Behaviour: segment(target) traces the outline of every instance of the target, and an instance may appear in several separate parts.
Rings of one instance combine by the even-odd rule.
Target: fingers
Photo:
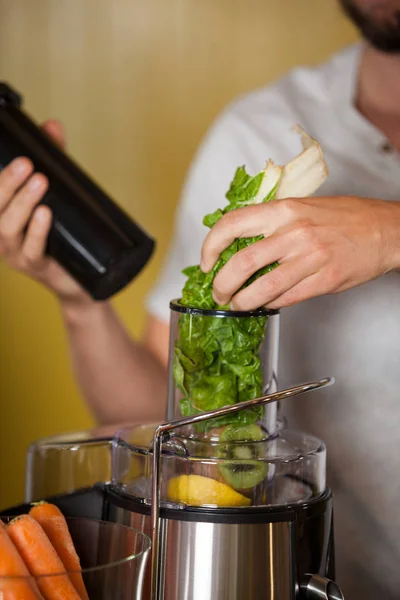
[[[236,238],[247,238],[261,235],[265,237],[273,235],[277,231],[291,223],[299,217],[299,208],[301,204],[300,200],[287,199],[289,200],[272,201],[262,204],[250,206],[232,211],[225,214],[213,227],[206,237],[202,248],[201,267],[204,272],[210,271],[218,259],[223,250],[229,246]]]
[[[23,261],[31,267],[36,268],[39,266],[44,256],[48,234],[51,226],[52,218],[52,214],[49,208],[41,205],[35,212],[29,225],[27,232],[21,251],[21,257]]]
[[[273,309],[278,309],[288,307],[312,298],[330,293],[334,293],[339,290],[332,289],[328,281],[324,282],[320,272],[308,276],[278,297],[268,304],[268,308]]]
[[[47,180],[42,174],[36,173],[30,178],[26,184],[22,186],[0,216],[0,235],[1,245],[9,252],[15,252],[20,245],[23,232],[32,214],[34,208],[42,198],[48,186]]]
[[[223,306],[228,304],[235,292],[240,289],[245,282],[260,269],[266,266],[282,259],[288,244],[284,236],[275,235],[255,243],[233,255],[215,277],[213,285],[213,296],[216,303]]]
[[[272,274],[269,278],[267,287],[264,291],[265,297],[259,307],[270,301],[274,298],[273,293],[281,294],[285,291],[284,286],[298,282],[291,269],[282,268],[285,263],[300,264],[299,276],[305,277],[312,273],[311,269],[317,269],[330,260],[330,254],[320,239],[321,231],[318,235],[316,228],[302,222],[282,228],[276,233],[262,240],[252,244],[232,256],[216,276],[213,284],[214,300],[221,305],[226,305],[237,291],[259,270],[276,262],[280,263],[279,271]],[[287,279],[279,283],[279,288],[275,289],[278,283],[275,279],[284,275],[288,274]],[[254,294],[255,289],[252,285],[251,289]],[[302,260],[298,261],[301,256]]]
[[[19,157],[13,161],[0,172],[0,214],[20,187],[27,179],[33,171],[33,165],[27,158]]]
[[[65,146],[65,134],[64,129],[61,123],[55,120],[48,120],[43,124],[42,128],[45,133],[52,139],[52,141],[62,148],[66,147]]]
[[[264,212],[265,206],[256,205],[236,210],[226,213],[213,227],[206,237],[202,248],[201,263],[201,267],[204,272],[210,271],[218,259],[223,250],[229,246],[236,238],[246,238],[265,234],[262,225],[262,215]]]
[[[321,260],[318,253],[313,253],[307,256],[302,256],[281,264],[269,273],[260,277],[249,286],[235,295],[232,300],[231,305],[232,309],[244,311],[257,309],[263,306],[270,308],[281,308],[279,301],[288,290],[292,290],[303,281],[319,271],[321,264]]]

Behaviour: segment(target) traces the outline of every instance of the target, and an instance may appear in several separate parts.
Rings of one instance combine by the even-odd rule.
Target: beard
[[[379,50],[388,53],[400,53],[400,2],[397,0],[370,0],[366,2],[362,0],[340,0],[340,3],[345,12],[359,30],[364,38],[374,47]]]

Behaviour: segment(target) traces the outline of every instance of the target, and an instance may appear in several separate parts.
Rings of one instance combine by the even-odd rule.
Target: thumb
[[[64,149],[65,145],[65,135],[63,127],[61,123],[55,120],[48,120],[42,125],[42,129],[52,140],[52,141],[63,149]]]

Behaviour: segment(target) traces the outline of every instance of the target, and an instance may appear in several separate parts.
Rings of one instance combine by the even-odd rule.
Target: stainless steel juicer
[[[151,577],[144,592],[144,600],[339,600],[344,596],[335,582],[332,495],[326,484],[326,449],[323,442],[306,434],[288,430],[279,417],[278,402],[332,384],[332,379],[324,379],[277,392],[277,365],[279,313],[270,311],[242,313],[188,309],[173,301],[171,308],[170,362],[167,422],[157,426],[123,428],[114,438],[113,480],[107,491],[109,518],[147,532],[152,538]],[[255,439],[235,440],[235,435],[242,430]],[[239,402],[234,402],[230,392],[239,394]],[[261,391],[256,398],[250,396],[255,389]]]

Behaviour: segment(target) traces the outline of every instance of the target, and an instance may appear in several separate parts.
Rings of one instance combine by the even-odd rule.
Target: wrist
[[[70,328],[81,327],[97,316],[101,316],[108,307],[108,303],[95,301],[86,295],[85,297],[71,299],[71,298],[60,299],[60,306],[62,315],[66,325]]]
[[[383,246],[384,250],[383,255],[383,268],[384,272],[400,270],[400,202],[384,201],[382,204],[383,211],[382,232]]]

